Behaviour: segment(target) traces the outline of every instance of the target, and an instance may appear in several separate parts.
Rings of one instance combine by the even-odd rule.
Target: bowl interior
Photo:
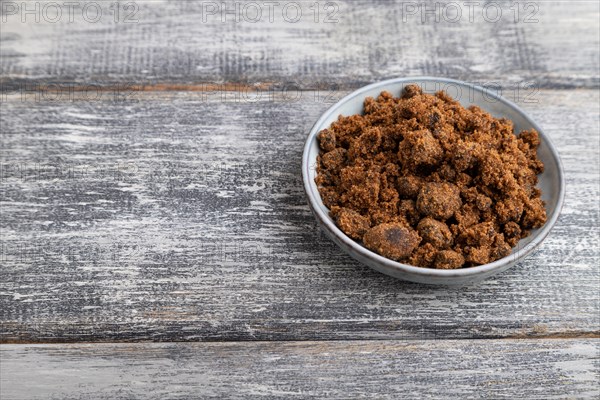
[[[521,240],[508,257],[513,261],[524,256],[546,236],[558,216],[564,195],[564,186],[560,161],[557,152],[539,127],[521,110],[515,105],[495,94],[482,88],[458,81],[430,78],[412,78],[386,81],[367,86],[347,96],[328,110],[312,128],[306,145],[303,160],[303,169],[307,194],[314,210],[327,224],[332,233],[354,242],[352,246],[360,247],[359,252],[370,252],[375,259],[380,259],[380,256],[368,250],[346,236],[334,223],[329,215],[329,211],[324,205],[315,182],[316,170],[316,161],[319,150],[317,139],[318,132],[328,127],[341,115],[348,116],[362,113],[365,97],[377,97],[384,90],[391,92],[394,96],[398,96],[406,85],[417,84],[427,93],[434,93],[440,90],[444,90],[465,107],[476,105],[496,117],[504,117],[513,121],[515,133],[532,128],[540,133],[541,143],[538,149],[538,156],[545,165],[544,173],[540,174],[538,186],[542,191],[542,198],[545,202],[548,220],[543,227],[532,231],[530,236]],[[460,272],[476,274],[476,270],[494,264],[501,264],[499,260],[491,264],[457,270],[429,270],[429,273],[434,272],[453,276]],[[399,268],[417,268],[385,259],[387,264],[395,264]]]

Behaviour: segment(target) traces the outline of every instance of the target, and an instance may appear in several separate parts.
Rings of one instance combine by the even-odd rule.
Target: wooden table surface
[[[486,398],[499,399],[600,398],[599,121],[599,5],[597,1],[453,4],[371,1],[248,3],[138,1],[119,4],[83,1],[71,9],[42,2],[3,2],[1,32],[1,164],[0,399],[319,398]],[[567,195],[559,222],[540,248],[526,260],[499,276],[464,288],[431,287],[394,280],[353,261],[319,231],[306,203],[299,168],[303,143],[312,124],[336,99],[365,84],[388,78],[420,75],[454,78],[493,88],[520,105],[539,123],[558,148],[566,171]]]

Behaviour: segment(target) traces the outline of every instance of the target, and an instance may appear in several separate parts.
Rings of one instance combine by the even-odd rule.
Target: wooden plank
[[[481,2],[470,6],[463,2],[440,2],[434,3],[395,1],[347,1],[319,2],[316,15],[314,1],[280,2],[271,9],[262,2],[173,2],[140,0],[120,3],[118,16],[112,2],[80,2],[71,10],[63,4],[60,17],[48,2],[6,2],[1,33],[2,44],[0,66],[4,90],[21,88],[53,81],[108,85],[116,82],[168,87],[175,84],[205,82],[236,82],[292,84],[302,88],[353,88],[372,81],[401,76],[429,75],[455,78],[479,83],[494,82],[504,86],[516,86],[532,82],[539,87],[598,87],[599,6],[597,1],[513,2]],[[295,18],[298,7],[301,15]],[[260,4],[259,10],[251,4]]]
[[[486,340],[464,341],[442,340],[410,342],[382,341],[309,342],[268,342],[198,343],[62,345],[3,345],[0,394],[3,400],[32,399],[69,399],[84,398],[107,399],[270,398],[324,398],[339,399],[373,397],[381,399],[414,398],[430,399],[475,398],[514,399],[594,399],[600,394],[598,367],[600,340]]]
[[[538,102],[523,104],[557,144],[567,172],[567,198],[560,220],[539,251],[510,271],[476,286],[458,289],[431,288],[397,281],[352,261],[319,231],[306,203],[300,176],[301,152],[309,128],[328,105],[314,100],[314,93],[306,93],[295,104],[265,97],[256,102],[199,93],[140,93],[126,101],[31,101],[14,96],[2,103],[2,179],[0,190],[2,261],[0,287],[1,340],[6,342],[89,341],[156,341],[453,338],[599,335],[598,172],[598,92],[594,90],[569,91],[537,91]]]

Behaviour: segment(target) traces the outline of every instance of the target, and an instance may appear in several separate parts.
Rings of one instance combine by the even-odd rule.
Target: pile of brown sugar
[[[520,239],[545,223],[546,215],[540,189],[536,188],[538,174],[543,171],[543,164],[535,154],[540,141],[536,130],[524,131],[515,136],[512,122],[506,119],[497,119],[475,106],[466,109],[442,91],[434,95],[424,94],[418,86],[409,84],[398,99],[388,92],[364,101],[364,115],[342,116],[327,129],[322,130],[318,136],[321,151],[318,160],[316,181],[323,201],[339,228],[350,237],[385,257],[420,267],[451,269],[485,264],[508,255]]]

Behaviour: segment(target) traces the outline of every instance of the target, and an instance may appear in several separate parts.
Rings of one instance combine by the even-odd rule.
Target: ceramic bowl
[[[430,77],[392,79],[372,84],[364,87],[343,98],[324,113],[313,126],[305,144],[302,162],[303,181],[309,204],[320,226],[341,249],[360,262],[378,271],[399,279],[427,284],[462,285],[477,282],[504,271],[511,267],[532,253],[541,243],[548,234],[557,220],[563,203],[565,190],[564,173],[557,150],[543,131],[524,111],[514,104],[489,90],[460,81]],[[530,236],[521,240],[509,256],[485,265],[452,270],[443,270],[417,267],[397,262],[374,253],[344,234],[336,225],[329,215],[329,211],[324,205],[315,182],[316,170],[316,160],[319,153],[317,134],[323,129],[328,128],[341,114],[346,116],[363,113],[363,101],[368,97],[376,97],[383,91],[388,91],[398,97],[407,84],[417,84],[427,93],[434,93],[440,90],[444,90],[464,106],[476,105],[496,117],[505,117],[513,121],[515,132],[533,128],[539,132],[541,140],[537,155],[545,165],[544,173],[540,174],[538,187],[543,191],[542,198],[546,203],[547,221],[543,227],[532,231]]]

